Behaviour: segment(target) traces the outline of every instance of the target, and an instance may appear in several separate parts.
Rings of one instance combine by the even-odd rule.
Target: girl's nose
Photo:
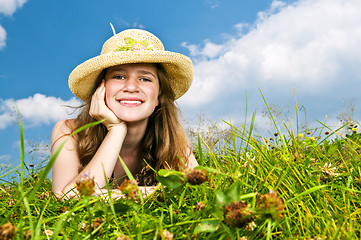
[[[126,81],[123,88],[123,91],[130,92],[137,92],[139,89],[139,83],[137,79],[133,77],[129,77]]]

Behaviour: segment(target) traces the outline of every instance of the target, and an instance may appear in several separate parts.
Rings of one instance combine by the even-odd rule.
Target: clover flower
[[[165,229],[166,230],[164,230],[158,234],[158,235],[157,239],[172,240],[173,240],[173,235],[174,237],[173,233],[172,233]]]
[[[257,200],[258,209],[262,211],[264,215],[275,220],[277,220],[283,217],[284,205],[283,200],[279,198],[279,197],[275,191],[271,190],[270,189],[270,193],[263,195],[258,199]]]
[[[201,202],[197,203],[197,205],[195,206],[195,210],[198,211],[203,210],[201,209],[205,208],[205,206],[203,202]]]
[[[242,201],[238,202],[232,202],[225,207],[224,214],[224,223],[230,227],[237,227],[239,228],[247,226],[249,223],[253,221],[254,217],[254,211],[250,209],[246,203]]]
[[[95,186],[94,177],[92,179],[89,175],[89,173],[88,173],[84,175],[84,177],[79,180],[77,180],[75,185],[77,190],[81,196],[89,196],[93,194],[95,192],[94,189]]]
[[[126,196],[131,199],[136,199],[138,196],[138,187],[137,189],[138,182],[135,180],[131,180],[127,179],[123,181],[119,187],[118,185],[118,190],[119,190]]]
[[[102,219],[98,217],[97,219],[96,217],[91,225],[92,231],[96,230],[102,223],[103,221]]]
[[[335,173],[336,169],[336,167],[331,168],[333,167],[331,167],[331,163],[325,163],[323,167],[321,169],[324,175],[326,175],[326,177],[329,177],[338,176],[338,173]]]
[[[121,235],[123,236],[118,236],[116,240],[131,240],[131,238],[127,235]]]
[[[245,228],[246,230],[251,232],[252,230],[253,232],[256,226],[257,226],[254,221],[250,222],[249,222]]]
[[[208,175],[206,170],[204,169],[200,170],[196,169],[192,169],[191,171],[187,172],[185,176],[187,180],[190,185],[199,185],[203,183],[204,182],[208,181]]]
[[[14,237],[16,229],[18,229],[10,222],[8,222],[0,226],[0,239],[12,239]]]
[[[50,191],[45,191],[47,192],[42,192],[38,197],[38,199],[42,200],[45,199],[50,198],[48,197],[52,194],[51,193]]]

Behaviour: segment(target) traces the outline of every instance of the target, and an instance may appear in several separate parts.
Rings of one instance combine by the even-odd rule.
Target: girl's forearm
[[[126,133],[123,129],[118,129],[114,128],[108,132],[105,138],[94,156],[84,169],[65,186],[62,192],[65,193],[74,187],[75,183],[85,177],[94,178],[96,188],[101,188],[105,186],[105,176],[108,180],[110,178],[114,170],[115,165],[118,159],[119,155]]]

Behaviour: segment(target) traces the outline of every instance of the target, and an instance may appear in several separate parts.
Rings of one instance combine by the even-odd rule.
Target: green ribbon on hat
[[[123,39],[126,44],[117,48],[115,51],[140,51],[149,50],[153,51],[153,49],[149,47],[149,44],[147,40],[137,41],[130,37],[127,37]]]

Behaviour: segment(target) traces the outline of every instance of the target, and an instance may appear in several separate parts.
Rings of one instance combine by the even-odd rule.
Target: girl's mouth
[[[137,106],[142,104],[143,102],[144,104],[144,101],[140,99],[119,99],[117,100],[121,105],[128,106]]]
[[[141,104],[142,102],[138,100],[119,100],[120,103],[129,104]]]

